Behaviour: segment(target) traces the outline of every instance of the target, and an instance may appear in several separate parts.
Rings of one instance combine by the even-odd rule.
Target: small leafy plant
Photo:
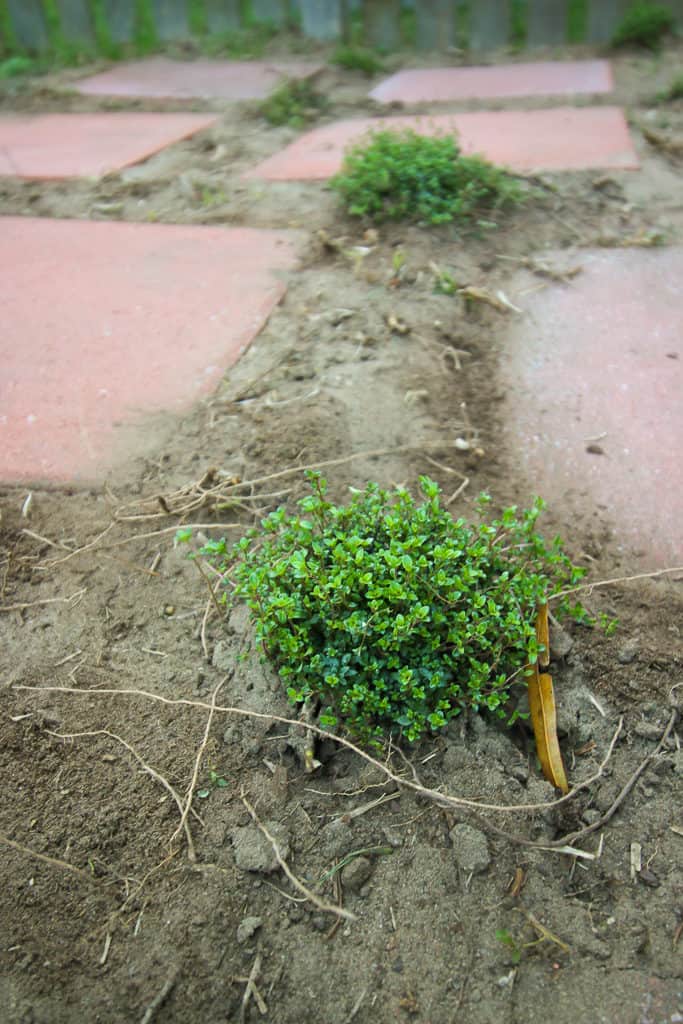
[[[343,723],[353,734],[370,741],[393,734],[414,741],[429,731],[438,731],[465,708],[487,709],[503,717],[512,682],[539,653],[534,622],[537,604],[580,578],[584,571],[573,567],[557,538],[548,545],[534,529],[543,505],[539,498],[530,510],[519,513],[513,506],[489,524],[483,520],[488,496],[479,497],[480,524],[475,526],[453,518],[440,504],[438,485],[426,477],[420,478],[424,501],[418,504],[404,488],[389,494],[374,484],[354,493],[348,504],[336,506],[327,500],[325,479],[310,473],[311,494],[299,502],[299,514],[290,515],[280,507],[228,552],[225,541],[208,543],[201,551],[225,572],[227,560],[235,559],[231,572],[236,596],[246,601],[255,624],[257,640],[275,664],[292,703],[321,701],[321,724],[330,727]]]
[[[0,62],[0,79],[6,79],[30,74],[34,72],[36,68],[36,63],[31,59],[22,55],[17,55]]]
[[[324,97],[317,93],[310,82],[305,79],[285,82],[261,105],[260,110],[261,114],[270,124],[278,126],[285,125],[296,128],[300,127],[317,116],[324,107],[325,103]]]
[[[628,9],[616,31],[611,44],[616,47],[634,45],[654,50],[659,46],[664,36],[674,28],[675,21],[674,16],[670,9],[662,5],[645,2],[635,4]]]
[[[475,221],[479,213],[522,201],[522,191],[517,181],[503,170],[477,156],[463,156],[453,136],[423,136],[413,132],[378,131],[349,150],[340,173],[331,180],[330,187],[340,195],[348,214],[378,222],[386,220],[421,220],[431,224]]]
[[[382,71],[383,65],[380,59],[371,51],[366,49],[346,46],[338,48],[332,56],[332,63],[349,70],[357,70],[370,77]]]
[[[666,102],[671,102],[683,99],[683,74],[679,74],[674,78],[666,89],[657,94],[656,101],[661,103]]]
[[[208,783],[204,788],[197,791],[197,797],[201,799],[207,799],[213,790],[228,787],[229,783],[214,769],[210,769]]]

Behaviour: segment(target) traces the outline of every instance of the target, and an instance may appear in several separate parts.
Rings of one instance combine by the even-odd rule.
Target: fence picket
[[[393,50],[398,48],[401,43],[400,25],[401,5],[401,0],[366,0],[362,6],[363,14],[364,44],[370,47],[386,50]]]
[[[527,10],[527,45],[532,46],[557,45],[566,43],[567,39],[568,19],[568,5],[567,0],[530,0]]]
[[[470,6],[469,31],[469,47],[474,50],[488,50],[507,45],[510,39],[511,19],[510,5],[508,0],[477,0]]]
[[[421,0],[415,5],[416,23],[416,45],[421,50],[444,50],[453,43],[454,33],[454,4],[449,0]]]

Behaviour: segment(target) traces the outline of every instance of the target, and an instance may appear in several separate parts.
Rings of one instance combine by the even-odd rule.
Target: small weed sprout
[[[630,46],[639,46],[654,50],[658,48],[663,38],[674,28],[675,20],[672,11],[663,5],[644,2],[634,4],[628,9],[616,31],[612,41],[613,47]]]
[[[371,51],[366,49],[353,47],[340,47],[334,53],[331,59],[332,63],[349,70],[357,70],[370,77],[382,71],[383,67],[382,61]]]
[[[661,103],[672,102],[683,99],[683,74],[679,74],[674,78],[666,89],[657,94],[656,101]]]
[[[340,195],[348,214],[378,222],[388,220],[418,220],[431,224],[476,222],[479,214],[522,201],[523,194],[518,182],[503,170],[476,156],[463,156],[453,136],[423,136],[411,131],[402,132],[378,131],[350,149],[345,158],[341,172],[331,180],[330,187]]]
[[[295,128],[301,127],[308,122],[316,118],[325,107],[325,98],[316,92],[308,79],[286,81],[260,106],[260,113],[269,123],[276,126],[285,125]]]
[[[211,542],[200,551],[223,573],[230,567],[236,597],[247,602],[261,647],[275,665],[292,703],[308,701],[322,704],[321,725],[331,728],[342,724],[358,738],[375,743],[389,735],[413,741],[443,728],[465,708],[484,709],[508,719],[505,707],[514,678],[522,679],[525,667],[538,656],[534,616],[538,603],[577,581],[584,573],[565,556],[559,537],[547,545],[535,528],[543,503],[538,499],[529,511],[506,510],[500,519],[485,522],[486,494],[479,498],[480,525],[457,521],[441,506],[438,485],[425,476],[420,479],[424,501],[418,504],[404,488],[388,493],[374,484],[355,492],[347,505],[335,506],[326,499],[326,482],[319,474],[308,473],[312,493],[299,503],[299,514],[290,515],[280,507],[229,551],[225,541]],[[580,619],[584,609],[565,600],[565,609]]]
[[[444,294],[449,296],[453,296],[457,293],[459,286],[457,281],[449,271],[440,267],[433,262],[430,266],[434,276],[434,292],[437,294]]]

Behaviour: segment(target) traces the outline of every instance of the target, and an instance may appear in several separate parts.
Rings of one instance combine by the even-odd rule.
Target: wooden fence
[[[113,52],[118,44],[131,43],[143,53],[165,42],[233,33],[266,24],[276,29],[293,28],[309,39],[326,42],[344,41],[388,52],[404,46],[427,50],[445,50],[451,47],[481,52],[512,44],[519,48],[586,42],[600,44],[609,41],[632,0],[0,0],[0,53],[57,51]],[[683,23],[683,0],[661,0],[675,15],[679,29]]]

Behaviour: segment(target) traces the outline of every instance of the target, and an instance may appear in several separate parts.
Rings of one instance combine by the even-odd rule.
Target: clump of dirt
[[[680,580],[666,576],[599,588],[584,595],[591,611],[620,619],[614,636],[576,626],[559,635],[554,668],[562,746],[574,795],[561,804],[539,773],[529,729],[465,715],[428,743],[371,757],[318,736],[313,771],[305,753],[311,738],[254,645],[244,608],[217,609],[209,592],[217,581],[173,543],[178,525],[194,525],[197,537],[235,536],[279,503],[292,504],[303,491],[303,466],[322,465],[335,501],[370,479],[414,488],[421,472],[438,480],[454,514],[467,516],[480,489],[491,491],[496,506],[530,503],[530,489],[502,441],[497,365],[507,312],[438,288],[444,270],[459,287],[506,293],[511,265],[543,256],[543,248],[574,248],[680,229],[679,184],[668,154],[640,140],[643,170],[637,179],[582,173],[528,179],[529,202],[480,237],[411,226],[374,229],[342,219],[326,186],[243,183],[239,174],[294,136],[293,130],[268,128],[249,106],[223,107],[213,130],[101,182],[0,184],[3,213],[305,227],[310,233],[309,252],[263,332],[214,396],[181,421],[154,423],[154,453],[115,467],[104,488],[60,490],[5,488],[0,497],[0,614],[4,649],[0,763],[6,786],[0,821],[6,883],[0,894],[0,999],[7,1022],[246,1020],[298,1021],[312,1013],[321,1021],[529,1022],[674,1021],[680,1013],[683,876],[681,871]],[[632,574],[604,509],[567,522],[555,507],[545,521],[596,580]],[[353,74],[329,73],[329,116],[372,110]],[[620,93],[631,98],[634,121],[652,120],[641,66],[627,56],[616,67]],[[43,98],[28,91],[21,101],[39,108]],[[85,102],[60,95],[60,110]]]

